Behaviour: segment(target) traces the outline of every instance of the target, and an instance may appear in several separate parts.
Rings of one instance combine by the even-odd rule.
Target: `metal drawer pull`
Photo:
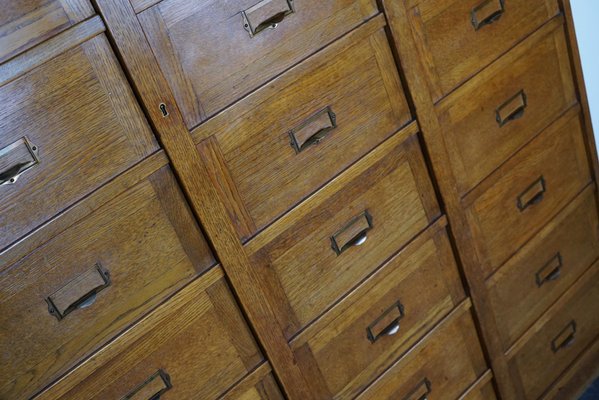
[[[294,0],[263,0],[246,10],[242,11],[243,23],[244,29],[249,33],[250,37],[253,37],[265,29],[274,29],[289,15],[295,12],[294,4]]]
[[[46,299],[48,306],[49,313],[60,320],[73,311],[91,306],[95,302],[97,293],[108,287],[111,283],[109,271],[104,269],[98,262],[94,267],[83,273],[72,280],[60,289]]]
[[[388,309],[370,325],[367,327],[367,336],[370,342],[373,343],[383,336],[392,336],[398,333],[400,329],[400,322],[404,315],[404,307],[398,300],[393,306]]]
[[[472,9],[471,14],[471,22],[475,30],[476,31],[485,26],[491,24],[499,19],[503,15],[504,11],[504,0],[485,0],[477,6]]]
[[[16,182],[20,175],[40,163],[38,147],[30,142],[25,136],[15,142],[1,149],[0,150],[0,186],[5,185],[12,184]]]
[[[332,236],[331,237],[331,245],[336,254],[339,255],[351,247],[359,246],[365,243],[367,239],[367,233],[373,228],[372,217],[366,209],[365,211],[353,219],[344,227]]]
[[[525,110],[527,106],[527,97],[525,91],[521,90],[501,105],[496,109],[496,120],[499,126],[502,127],[511,121],[521,118],[524,114]]]
[[[290,131],[291,145],[297,153],[304,151],[308,147],[319,144],[331,131],[337,127],[335,114],[330,106],[329,106],[312,115],[298,126]]]
[[[523,192],[518,197],[517,202],[517,206],[520,211],[524,211],[528,207],[539,203],[543,200],[546,189],[546,185],[543,175],[534,182]]]
[[[120,400],[159,400],[162,394],[172,388],[172,386],[169,375],[163,370],[159,369],[156,373],[151,376],[144,382],[127,394]]]
[[[536,274],[536,282],[539,288],[546,282],[553,281],[557,280],[561,274],[561,269],[563,264],[562,255],[558,252],[555,256],[544,265]]]
[[[562,349],[569,347],[574,344],[575,340],[576,327],[576,323],[573,319],[557,336],[551,343],[551,347],[554,353]]]
[[[423,378],[425,379],[407,395],[403,400],[427,400],[428,396],[431,392],[432,388],[431,383],[427,378]]]

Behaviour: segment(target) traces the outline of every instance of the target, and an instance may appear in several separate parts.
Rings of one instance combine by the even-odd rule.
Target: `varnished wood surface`
[[[0,341],[0,363],[2,370],[0,381],[0,397],[14,399],[28,398],[77,362],[90,354],[172,294],[215,263],[210,251],[191,215],[169,169],[165,166],[154,172],[132,188],[112,200],[0,274],[0,320],[4,333]],[[109,273],[110,285],[97,294],[92,306],[71,312],[59,320],[50,313],[46,300],[98,264]],[[70,296],[72,303],[93,288],[80,281],[80,293]]]
[[[40,58],[38,66],[30,70],[28,63],[29,51],[9,62],[17,69],[20,63],[27,65],[22,73],[0,87],[0,100],[4,105],[0,113],[0,148],[5,148],[25,137],[37,149],[39,162],[21,175],[15,183],[0,186],[0,248],[5,248],[95,189],[157,149],[157,144],[137,104],[105,36],[100,34],[58,55],[53,54],[51,43],[47,46],[50,50],[45,59]],[[77,40],[78,31],[67,31],[64,40]],[[20,160],[2,162],[3,173]],[[36,48],[30,51],[37,56],[41,52]]]
[[[321,398],[352,398],[388,368],[393,362],[454,308],[465,297],[448,239],[444,227],[444,220],[431,227],[323,316],[294,339],[291,344],[302,367],[314,373],[312,389]],[[401,307],[404,313],[398,322],[399,331],[386,335],[383,330],[394,323],[393,319],[398,316],[397,307]],[[375,321],[379,321],[375,333],[383,335],[374,339],[368,336],[368,327],[375,331]]]
[[[481,256],[485,272],[492,272],[529,239],[551,218],[577,195],[591,181],[578,113],[567,113],[489,177],[481,189],[485,191],[480,196],[477,192],[465,202],[472,201],[471,205],[466,205]],[[544,190],[536,185],[543,180]],[[528,205],[524,201],[519,205],[520,199],[528,199]],[[531,200],[530,194],[536,200]]]
[[[295,12],[286,16],[274,29],[266,29],[251,38],[245,28],[241,13],[260,2],[255,0],[164,0],[138,14],[148,41],[169,84],[188,128],[193,128],[201,122],[345,33],[376,14],[377,10],[374,0],[292,0],[290,4],[294,7]],[[273,17],[281,7],[275,8],[275,2],[288,9],[287,0],[262,3],[265,13],[261,19],[268,20],[270,6]],[[135,7],[140,1],[132,1]]]
[[[408,122],[411,117],[383,30],[384,18],[378,17],[325,49],[215,117],[192,132],[201,152],[206,152],[205,146],[217,146],[219,155],[213,162],[216,175],[215,179],[227,195],[223,196],[225,202],[232,203],[231,209],[246,211],[236,215],[245,217],[247,229],[238,228],[243,240],[259,231],[357,160]],[[290,131],[301,125],[312,116],[328,106],[335,115],[336,125],[318,144],[311,145],[298,153],[291,144]],[[209,135],[214,135],[207,144],[203,142]],[[316,127],[308,135],[318,134]]]
[[[263,359],[226,284],[221,270],[218,266],[194,281],[152,313],[35,399],[121,399],[161,369],[170,376],[172,388],[162,394],[161,399],[184,399],[191,398],[214,399],[256,367]]]
[[[357,399],[401,399],[418,400],[423,394],[418,389],[423,387],[425,379],[430,383],[430,389],[425,398],[442,400],[457,399],[486,372],[486,364],[481,350],[477,343],[476,331],[469,308],[471,304],[467,300],[447,317],[431,332],[360,395]]]
[[[92,16],[94,12],[92,5],[88,0],[5,0],[2,4],[2,11],[0,15],[0,63],[5,61],[68,28]]]
[[[523,399],[536,399],[541,396],[578,356],[596,339],[599,328],[599,317],[594,306],[599,303],[599,263],[595,263],[543,317],[508,351],[507,356],[510,360],[511,371],[515,382]],[[569,324],[575,324],[572,342],[562,334]]]
[[[219,399],[224,400],[283,400],[284,398],[272,374],[272,371],[269,365],[266,363],[263,364],[232,388]]]
[[[597,212],[594,195],[595,187],[591,185],[547,225],[494,275],[487,280],[493,312],[497,315],[499,332],[506,350],[555,301],[599,256],[599,237]],[[558,274],[555,280],[538,281],[537,274],[543,272],[544,276],[556,270]],[[560,263],[557,271],[555,266],[555,258]],[[550,271],[543,271],[546,264]]]
[[[496,62],[469,81],[437,105],[437,110],[451,156],[450,161],[456,177],[459,191],[463,195],[492,172],[566,110],[576,102],[575,94],[566,49],[566,44],[561,23],[563,18],[557,17]],[[498,124],[496,110],[521,91],[525,92],[526,106],[521,117],[507,122],[503,125]]]
[[[255,268],[262,280],[276,296],[278,318],[284,323],[286,337],[290,338],[300,329],[313,320],[367,276],[440,215],[428,177],[414,130],[417,126],[411,125],[380,146],[343,174],[252,240],[246,247]],[[372,229],[367,232],[367,239],[362,245],[350,247],[338,256],[332,247],[331,237],[358,216],[367,211],[372,218]]]
[[[492,377],[492,372],[489,370],[478,379],[476,383],[467,390],[459,399],[462,400],[496,400],[497,396],[495,390],[493,386]]]
[[[431,0],[407,0],[408,16],[416,34],[414,38],[418,49],[418,54],[424,62],[425,73],[430,91],[435,102],[474,75],[539,27],[551,17],[558,13],[557,2],[553,0],[511,0],[504,5],[504,12],[494,22],[476,29],[472,23],[474,9],[485,7],[489,10],[481,14],[486,15],[502,9],[500,0],[451,0],[447,1]]]
[[[197,152],[192,139],[176,106],[176,102],[145,38],[143,31],[130,4],[125,0],[97,1],[97,6],[104,18],[135,88],[162,144],[170,158],[193,210],[202,224],[232,287],[265,352],[287,395],[292,398],[311,399],[306,389],[307,383],[297,365],[270,302],[270,294],[261,282],[240,241],[227,209],[220,200],[209,171]],[[159,104],[164,104],[169,115],[164,116]]]

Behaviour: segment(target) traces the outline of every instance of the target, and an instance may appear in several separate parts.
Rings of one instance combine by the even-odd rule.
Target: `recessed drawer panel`
[[[172,90],[188,128],[192,128],[232,103],[376,14],[378,11],[374,0],[164,0],[141,12],[138,16],[159,64]],[[136,5],[139,1],[132,1],[137,9],[143,8]]]
[[[191,214],[169,168],[165,165],[7,269],[0,276],[0,322],[3,332],[0,338],[0,364],[4,370],[0,377],[0,397],[14,399],[28,398],[78,361],[91,353],[206,269],[215,264],[209,248]]]
[[[284,398],[280,390],[272,373],[269,365],[266,363],[259,367],[227,392],[220,400],[283,400]]]
[[[94,11],[89,1],[85,0],[72,0],[68,1],[52,0],[31,0],[27,1],[17,0],[3,0],[2,5],[2,13],[0,13],[0,63],[9,59],[48,38],[93,15]]]
[[[437,110],[450,154],[450,160],[458,185],[458,190],[462,195],[471,189],[566,110],[576,102],[565,39],[562,24],[563,18],[554,19],[495,63],[475,77],[437,105]]]
[[[576,358],[596,338],[599,331],[599,317],[595,307],[599,302],[599,262],[592,267],[577,282],[540,321],[536,323],[522,340],[518,341],[508,354],[509,364],[521,387],[523,398],[532,400],[540,397],[543,393]]]
[[[497,396],[491,379],[489,379],[476,384],[460,397],[459,396],[459,400],[497,400]]]
[[[100,34],[18,76],[13,76],[13,71],[22,67],[26,69],[41,56],[36,47],[33,56],[28,52],[14,59],[15,63],[0,74],[0,194],[0,250],[9,245],[157,149],[157,144],[132,93],[104,34]],[[61,46],[79,39],[68,35],[64,37]],[[83,23],[87,25],[102,25],[98,18]],[[81,32],[70,31],[65,33],[76,36]]]
[[[487,369],[471,314],[467,309],[469,302],[462,305],[429,334],[360,395],[357,399],[364,400],[394,399],[417,400],[423,399],[436,400],[447,400],[458,399]]]
[[[599,256],[599,227],[596,202],[594,197],[595,185],[589,187],[546,226],[495,274],[487,282],[491,302],[505,350],[547,309]]]
[[[289,337],[321,314],[331,305],[376,269],[386,260],[439,216],[439,211],[415,134],[417,126],[413,124],[386,142],[312,197],[249,242],[247,249],[264,283],[273,293],[274,305]]]
[[[206,153],[206,146],[215,145],[222,156],[223,170],[218,182],[233,182],[242,208],[246,210],[248,227],[242,236],[246,237],[263,228],[274,219],[292,207],[407,123],[411,118],[383,28],[384,19],[379,17],[347,36],[201,126],[193,132],[196,141],[202,153]]]
[[[447,314],[465,297],[457,269],[443,223],[437,223],[426,231],[332,309],[293,340],[291,344],[299,364],[304,371],[319,371],[308,380],[323,383],[312,386],[315,398],[352,398],[390,366],[391,362],[403,353]]]
[[[465,200],[473,231],[477,231],[477,244],[484,259],[484,269],[488,272],[493,271],[505,261],[587,185],[591,181],[578,108],[574,108],[556,122],[536,138],[492,175]]]
[[[559,12],[556,0],[409,0],[408,4],[411,27],[419,40],[423,58],[430,61],[427,72],[434,100],[437,100],[475,74]]]
[[[216,399],[260,364],[263,359],[226,283],[221,268],[217,267],[194,281],[141,321],[40,395],[37,399],[67,399],[80,400],[129,399],[134,400],[159,398],[164,400],[185,399]]]

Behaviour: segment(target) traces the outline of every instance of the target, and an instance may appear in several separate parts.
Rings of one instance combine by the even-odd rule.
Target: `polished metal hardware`
[[[486,25],[490,25],[500,19],[504,12],[504,0],[485,0],[477,6],[471,10],[471,22],[476,32],[477,31]]]
[[[496,120],[499,126],[501,127],[505,126],[508,122],[513,121],[520,118],[524,115],[525,110],[527,106],[527,97],[525,91],[521,90],[501,105],[496,109]]]
[[[371,324],[367,328],[367,337],[372,344],[380,338],[384,336],[392,336],[398,333],[400,329],[400,322],[404,315],[404,308],[400,301],[398,301],[389,308]]]
[[[22,174],[29,170],[40,163],[39,150],[37,146],[29,141],[26,137],[22,138],[5,147],[0,150],[0,186],[14,184]]]
[[[172,388],[170,376],[162,369],[160,369],[141,384],[135,388],[120,400],[159,400],[163,394]]]
[[[274,29],[289,15],[295,12],[294,0],[264,0],[241,12],[243,20],[243,27],[248,32],[250,37],[252,37],[267,29]]]
[[[368,233],[373,227],[372,215],[366,210],[359,215],[355,217],[350,221],[341,229],[331,236],[331,246],[337,255],[340,255],[348,249],[355,246],[360,246],[366,242]]]
[[[311,146],[317,145],[327,137],[329,133],[337,127],[336,115],[330,106],[328,106],[323,109],[313,114],[295,128],[289,131],[289,135],[291,140],[291,145],[298,154]]]
[[[91,268],[73,279],[53,294],[49,296],[45,299],[48,306],[49,313],[54,316],[60,321],[70,313],[78,309],[86,308],[92,305],[95,301],[98,293],[108,287],[111,283],[110,274],[108,270],[104,269],[99,262]]]
[[[536,180],[526,189],[518,196],[517,201],[517,206],[520,211],[523,211],[530,206],[540,203],[543,199],[546,191],[546,183],[543,175]]]

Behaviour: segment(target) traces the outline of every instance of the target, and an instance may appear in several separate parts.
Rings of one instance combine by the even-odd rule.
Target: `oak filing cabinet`
[[[0,264],[0,399],[424,399],[572,399],[599,373],[599,241],[596,175],[598,166],[568,1],[552,0],[270,0],[2,0],[0,11]]]

